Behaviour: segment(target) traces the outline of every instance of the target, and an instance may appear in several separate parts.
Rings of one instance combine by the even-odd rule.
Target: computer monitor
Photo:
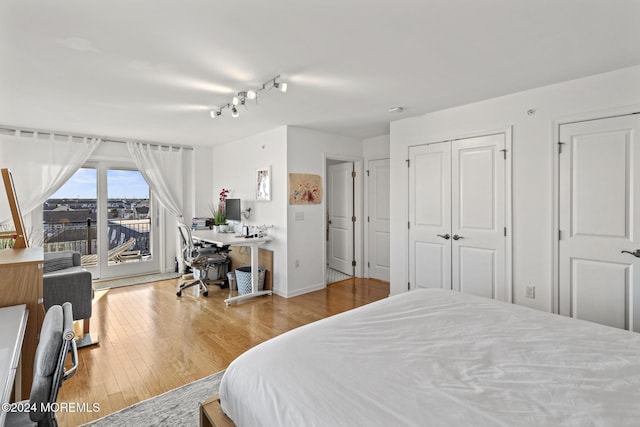
[[[226,219],[229,220],[241,222],[242,221],[241,206],[241,199],[234,199],[226,198]]]

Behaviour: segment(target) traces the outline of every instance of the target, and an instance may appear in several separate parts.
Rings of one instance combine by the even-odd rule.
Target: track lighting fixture
[[[216,107],[210,111],[211,118],[215,118],[222,115],[222,110],[226,108],[230,109],[232,117],[238,117],[239,113],[237,106],[243,105],[247,108],[246,100],[257,100],[259,92],[268,89],[270,90],[274,88],[284,93],[287,91],[288,85],[286,82],[280,82],[277,80],[281,77],[278,75],[264,83],[260,88],[253,90],[240,91],[232,98],[231,102],[221,107]]]

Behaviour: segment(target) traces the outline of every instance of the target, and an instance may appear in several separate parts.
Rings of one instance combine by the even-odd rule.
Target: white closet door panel
[[[573,183],[571,191],[572,203],[571,235],[614,237],[629,238],[630,214],[630,208],[627,204],[630,189],[628,179],[630,171],[628,159],[630,136],[627,132],[613,132],[604,134],[576,136],[572,143]]]
[[[504,234],[505,216],[505,184],[506,162],[504,158],[505,134],[497,134],[454,141],[452,147],[452,239],[453,289],[503,300],[508,296],[505,277],[506,247],[506,239]],[[477,271],[478,279],[470,279],[472,271]]]
[[[640,280],[633,273],[640,259],[624,251],[633,252],[640,248],[640,168],[640,149],[636,136],[640,129],[640,116],[632,115],[564,125],[560,126],[560,139],[563,148],[559,158],[560,208],[559,277],[558,307],[561,314],[640,332]]]
[[[466,229],[495,230],[496,210],[495,196],[496,198],[495,167],[494,163],[495,157],[495,150],[492,146],[464,149],[458,150],[459,196],[460,229]]]
[[[451,235],[451,158],[450,143],[438,143],[409,148],[410,161],[409,176],[409,220],[410,224],[409,235],[409,280],[413,287],[438,287],[451,289],[451,240],[440,237]]]
[[[469,247],[462,245],[454,245],[454,250],[457,250],[458,256],[453,258],[457,258],[461,261],[453,267],[459,271],[453,275],[458,277],[459,291],[488,298],[495,298],[497,291],[498,282],[497,279],[496,250],[481,248]]]
[[[574,317],[624,329],[628,328],[627,317],[628,313],[625,308],[628,297],[629,281],[632,276],[633,265],[621,264],[581,259],[571,259],[572,310]]]
[[[450,288],[450,251],[451,249],[449,244],[444,244],[424,242],[415,242],[415,249],[416,259],[421,261],[415,265],[415,287],[420,288],[441,288],[445,287]]]

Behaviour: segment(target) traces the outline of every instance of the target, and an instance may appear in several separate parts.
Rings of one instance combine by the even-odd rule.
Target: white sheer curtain
[[[182,221],[183,213],[183,194],[184,188],[183,157],[185,148],[154,145],[135,142],[127,142],[127,147],[132,158],[159,201],[169,213],[175,215],[178,220]]]
[[[24,216],[40,206],[66,182],[86,161],[102,141],[98,138],[63,137],[49,133],[23,132],[18,131],[13,135],[0,135],[0,168],[9,168],[12,174],[20,207]],[[4,223],[12,217],[5,197],[5,202],[0,202],[0,223]]]

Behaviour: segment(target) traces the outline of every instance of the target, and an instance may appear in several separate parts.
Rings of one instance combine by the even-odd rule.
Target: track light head
[[[237,118],[239,115],[239,113],[235,105],[231,108],[232,117]]]
[[[288,84],[285,82],[281,83],[275,83],[275,87],[281,91],[281,92],[285,93],[287,92]]]
[[[215,118],[222,115],[222,113],[221,109],[216,109],[218,110],[211,110],[210,113],[211,118]]]
[[[254,90],[250,90],[246,92],[246,98],[251,100],[256,99],[257,95],[257,92]]]

